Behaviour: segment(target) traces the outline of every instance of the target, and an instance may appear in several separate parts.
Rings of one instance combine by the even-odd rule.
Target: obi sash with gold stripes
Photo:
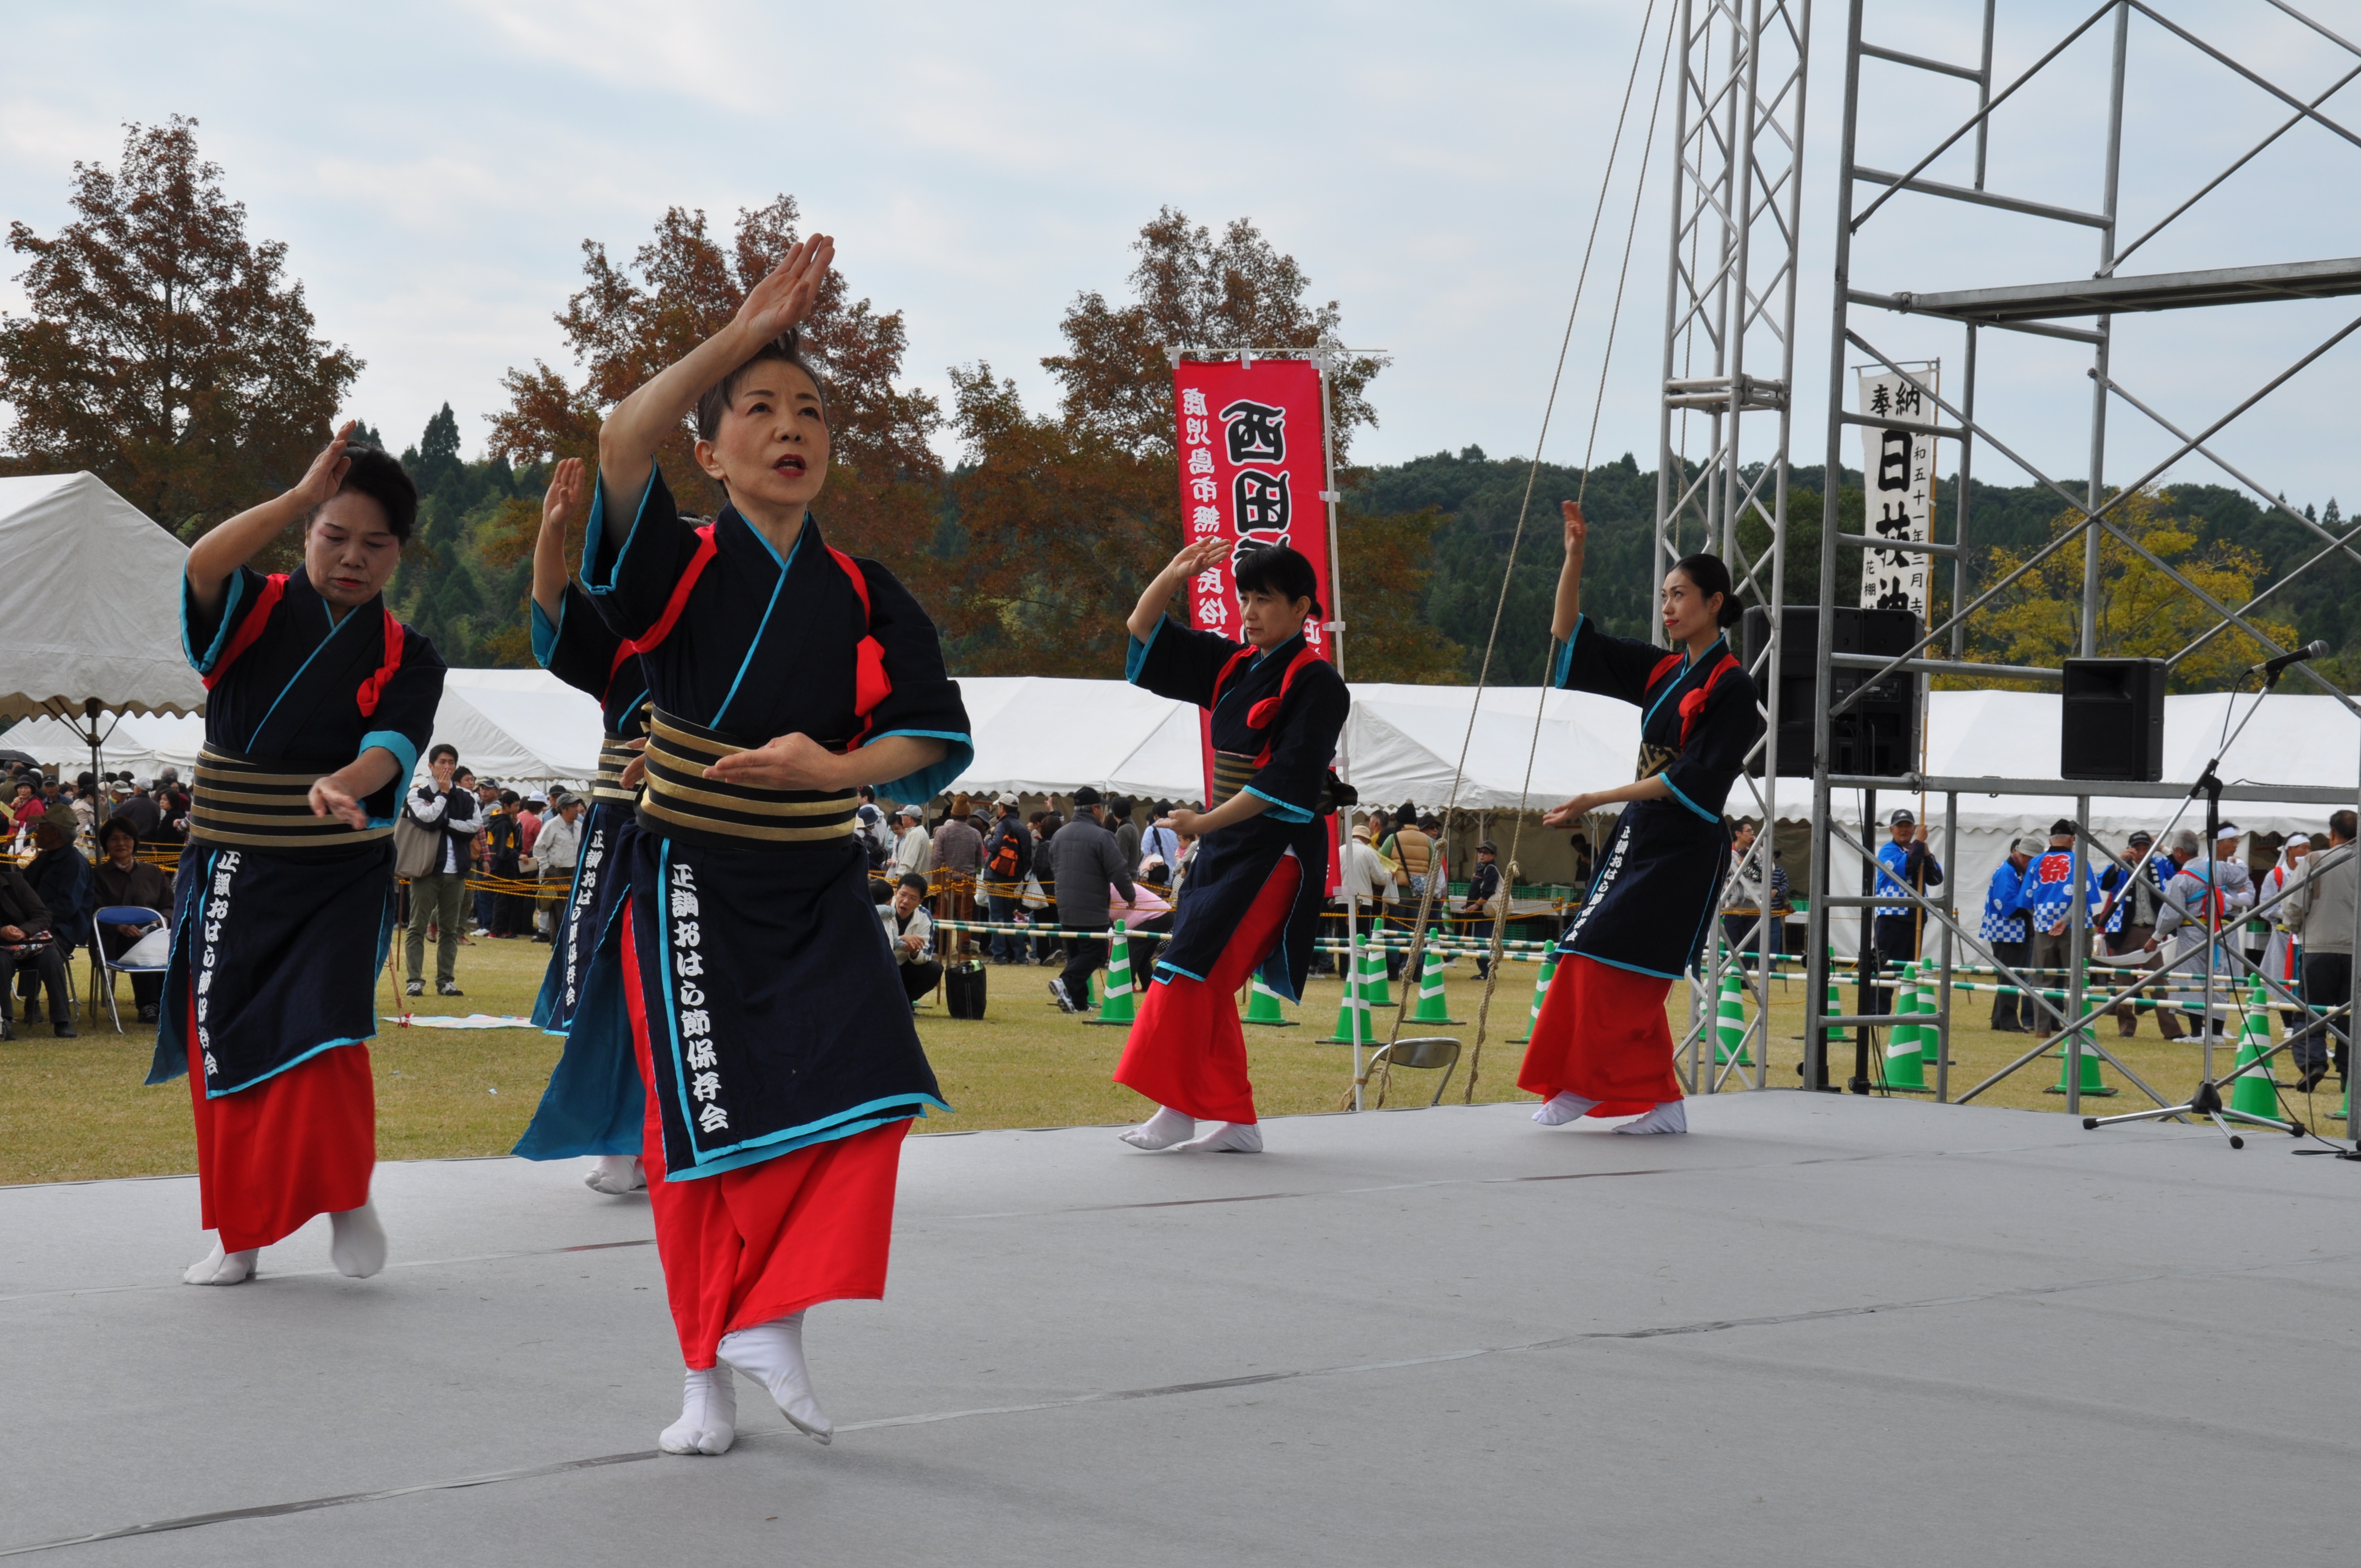
[[[208,744],[202,749],[195,770],[191,822],[191,839],[203,843],[287,851],[312,849],[340,849],[392,836],[392,824],[356,830],[337,817],[314,816],[308,800],[310,788],[328,769],[302,766],[288,760],[247,757],[217,750]]]
[[[827,842],[850,837],[854,831],[855,794],[774,790],[741,785],[705,778],[704,770],[720,757],[752,749],[718,732],[657,710],[653,713],[646,751],[646,787],[637,806],[643,828],[661,834],[686,833],[780,847]]]
[[[1217,750],[1213,751],[1213,799],[1207,803],[1208,810],[1216,807],[1244,789],[1259,771],[1261,765],[1254,756]],[[1358,800],[1356,793],[1348,799],[1342,794],[1333,770],[1323,780],[1321,794],[1314,808],[1314,816],[1332,815],[1339,806]]]
[[[594,801],[608,801],[629,804],[636,798],[635,793],[623,787],[620,783],[621,774],[638,754],[629,747],[625,737],[609,734],[602,736],[598,773],[589,788],[589,796]]]

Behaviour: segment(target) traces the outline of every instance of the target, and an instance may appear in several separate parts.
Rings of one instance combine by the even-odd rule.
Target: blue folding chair
[[[123,1033],[116,1003],[115,974],[164,973],[168,964],[137,965],[116,962],[107,956],[104,942],[98,939],[100,927],[117,925],[141,927],[160,927],[166,923],[166,916],[158,910],[143,906],[104,906],[95,911],[92,917],[93,924],[92,948],[93,990],[104,993],[111,1020],[118,1035]]]

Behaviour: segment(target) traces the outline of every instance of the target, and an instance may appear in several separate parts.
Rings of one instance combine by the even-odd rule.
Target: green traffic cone
[[[1840,1015],[1843,1008],[1836,966],[1836,955],[1831,948],[1828,956],[1828,978],[1823,1012],[1829,1015]],[[1827,1030],[1827,1042],[1830,1047],[1850,1043],[1851,1036],[1844,1026],[1837,1026]]]
[[[2080,1036],[2081,1069],[2080,1093],[2085,1097],[2112,1097],[2119,1091],[2105,1085],[2101,1073],[2101,1060],[2093,1047],[2094,1035],[2089,1021],[2096,1015],[2097,1004],[2095,999],[2085,995],[2082,1005],[2082,1025],[2075,1032]],[[2047,1090],[2047,1093],[2064,1095],[2069,1092],[2069,1075],[2072,1069],[2072,1057],[2068,1048],[2069,1042],[2061,1042],[2059,1053],[2061,1058],[2060,1079],[2058,1084]]]
[[[1373,917],[1370,924],[1369,941],[1365,948],[1365,954],[1374,953],[1377,959],[1373,976],[1365,976],[1365,981],[1373,980],[1373,983],[1365,985],[1365,1000],[1370,1007],[1387,1007],[1396,1005],[1391,996],[1387,970],[1386,954],[1381,943],[1384,929],[1382,918]]]
[[[1920,985],[1917,990],[1917,1013],[1922,1021],[1919,1031],[1922,1067],[1931,1067],[1938,1063],[1942,1048],[1943,1040],[1942,1032],[1936,1025],[1923,1021],[1937,1016],[1939,1011],[1935,987],[1926,983],[1922,967]]]
[[[1918,1014],[1918,965],[1914,961],[1905,964],[1894,992],[1893,1011],[1897,1021],[1890,1027],[1884,1053],[1885,1084],[1890,1089],[1919,1090],[1924,1088],[1921,1029],[1916,1021]]]
[[[1439,952],[1429,947],[1423,955],[1416,1004],[1407,1021],[1421,1024],[1457,1025],[1466,1022],[1450,1017],[1444,979],[1444,961]]]
[[[2269,1062],[2259,1061],[2271,1047],[2268,1001],[2259,979],[2253,983],[2244,1014],[2235,1061],[2230,1108],[2249,1114],[2278,1119],[2281,1114]]]
[[[1363,948],[1356,965],[1348,952],[1346,968],[1348,971],[1357,967],[1359,973],[1350,976],[1345,987],[1336,1023],[1331,1036],[1323,1038],[1321,1044],[1375,1045],[1374,1031],[1369,1014],[1367,978],[1372,959],[1381,965],[1382,959],[1372,948]]]
[[[1248,988],[1248,1008],[1242,1022],[1248,1024],[1277,1027],[1297,1027],[1297,1022],[1283,1016],[1280,996],[1263,982],[1260,973],[1250,975]]]
[[[1104,995],[1098,1016],[1091,1021],[1094,1025],[1129,1026],[1137,1016],[1126,934],[1124,927],[1118,924],[1111,930],[1108,965]]]
[[[1719,1066],[1731,1064],[1733,1057],[1739,1066],[1752,1066],[1745,1048],[1747,1027],[1743,999],[1745,988],[1742,976],[1734,969],[1725,970],[1717,1006],[1717,1033],[1716,1064]]]
[[[1514,1038],[1507,1043],[1519,1044],[1529,1043],[1538,1021],[1543,1003],[1556,971],[1558,958],[1557,950],[1554,948],[1544,952],[1531,1005],[1526,1036]]]

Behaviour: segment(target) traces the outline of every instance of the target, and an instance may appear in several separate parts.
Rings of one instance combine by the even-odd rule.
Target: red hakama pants
[[[1587,1114],[1604,1117],[1639,1113],[1684,1097],[1673,1063],[1673,1045],[1664,1006],[1671,981],[1571,954],[1563,956],[1543,1000],[1519,1076],[1519,1086],[1547,1100],[1565,1091],[1599,1102]]]
[[[209,1099],[195,1062],[189,1072],[198,1154],[202,1225],[216,1232],[225,1250],[233,1253],[276,1244],[318,1214],[353,1210],[367,1204],[376,1157],[373,1080],[366,1045],[335,1047],[229,1096]],[[196,1038],[192,1018],[187,1037]]]
[[[834,1299],[880,1299],[884,1292],[900,1146],[909,1124],[906,1118],[715,1175],[669,1182],[664,1168],[664,1137],[631,911],[626,907],[623,928],[625,993],[647,1106],[642,1154],[666,1290],[686,1365],[697,1370],[714,1366],[721,1337]]]
[[[1151,1100],[1200,1120],[1250,1124],[1257,1121],[1235,993],[1272,949],[1293,905],[1302,874],[1301,862],[1289,855],[1274,869],[1204,981],[1180,975],[1158,976],[1149,986],[1113,1079]]]

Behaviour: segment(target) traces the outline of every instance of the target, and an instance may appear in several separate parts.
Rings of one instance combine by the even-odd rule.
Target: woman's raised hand
[[[1564,536],[1565,549],[1570,555],[1582,550],[1587,541],[1587,524],[1581,501],[1567,500],[1561,503],[1565,532]]]
[[[585,466],[579,458],[567,457],[558,463],[544,496],[543,510],[543,524],[545,529],[559,524],[581,506],[585,498]]]
[[[736,314],[736,321],[760,341],[774,339],[799,324],[811,311],[833,259],[833,237],[817,234],[792,247],[785,258],[750,291]]]
[[[349,421],[338,428],[331,442],[314,457],[307,471],[288,494],[307,510],[321,506],[336,494],[350,466],[349,458],[345,455],[357,423]]]
[[[1182,580],[1194,576],[1218,564],[1229,552],[1229,543],[1216,535],[1192,543],[1178,553],[1166,566],[1164,575]]]

